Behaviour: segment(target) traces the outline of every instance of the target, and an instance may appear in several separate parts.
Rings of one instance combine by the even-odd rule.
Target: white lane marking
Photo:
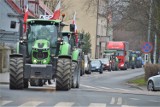
[[[115,102],[115,97],[112,97],[110,104],[114,104]]]
[[[0,99],[0,106],[6,105],[7,104],[12,102],[14,101],[1,101]]]
[[[30,101],[28,102],[27,102],[17,107],[35,107],[44,102],[38,101]]]
[[[130,91],[125,89],[120,88],[115,88],[113,89],[125,91]]]
[[[60,102],[58,103],[54,106],[52,107],[70,107],[75,103],[73,102]]]
[[[130,98],[128,99],[135,100],[139,100],[141,99],[134,98]]]
[[[104,103],[90,103],[88,107],[106,107],[106,104]]]
[[[138,106],[133,106],[127,105],[123,105],[120,107],[136,107]]]
[[[119,97],[118,96],[117,105],[121,105],[122,103],[122,99],[123,98]]]
[[[110,89],[112,88],[104,87],[100,87],[99,88],[106,89]]]
[[[99,88],[94,87],[87,85],[80,84],[80,86],[86,87],[87,88],[91,88],[99,90]]]
[[[160,101],[152,100],[148,100],[151,102],[160,102]]]

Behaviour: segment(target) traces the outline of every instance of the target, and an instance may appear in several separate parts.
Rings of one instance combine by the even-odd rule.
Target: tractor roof
[[[27,23],[31,23],[32,21],[43,22],[52,22],[56,24],[57,25],[59,25],[60,22],[61,26],[67,26],[69,25],[63,22],[61,21],[63,20],[53,20],[41,19],[27,19]]]
[[[27,19],[27,22],[36,21],[45,21],[58,23],[63,22],[60,20],[53,20],[41,19]]]
[[[68,33],[72,34],[72,32],[68,31],[63,31],[60,33]]]
[[[104,53],[113,53],[117,51],[118,50],[104,50]]]

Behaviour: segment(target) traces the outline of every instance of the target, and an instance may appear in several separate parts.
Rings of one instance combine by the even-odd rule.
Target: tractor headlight
[[[37,63],[37,60],[35,59],[32,61],[35,63]]]
[[[48,61],[44,60],[43,59],[43,63],[46,63]]]
[[[125,65],[123,64],[119,65],[122,67]]]

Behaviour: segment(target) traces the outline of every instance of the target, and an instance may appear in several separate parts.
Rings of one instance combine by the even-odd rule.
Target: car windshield
[[[92,66],[99,65],[97,66],[101,65],[99,60],[92,60],[91,63]]]
[[[109,59],[107,58],[102,58],[104,59],[100,59],[102,63],[109,63]]]

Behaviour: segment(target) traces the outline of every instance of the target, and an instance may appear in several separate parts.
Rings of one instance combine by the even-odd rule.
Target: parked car
[[[91,60],[91,71],[94,72],[95,71],[100,73],[101,75],[103,72],[103,64],[100,60],[96,59],[95,60]]]
[[[89,56],[88,55],[84,55],[84,70],[86,74],[91,74],[91,70],[90,63],[91,62]]]
[[[160,90],[160,72],[158,72],[158,75],[154,76],[153,76],[148,79],[147,86],[148,91],[155,91]]]
[[[110,58],[102,58],[98,60],[102,60],[101,61],[103,64],[103,70],[106,70],[111,71],[111,65],[109,59]]]

